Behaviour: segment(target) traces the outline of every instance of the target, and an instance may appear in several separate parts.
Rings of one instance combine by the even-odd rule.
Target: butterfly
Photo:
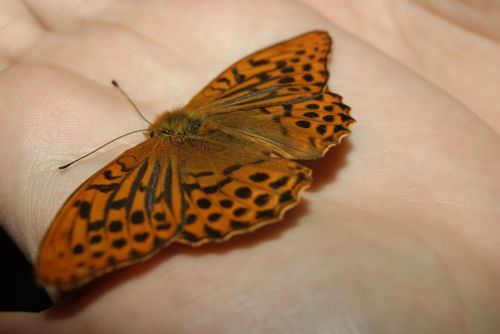
[[[39,284],[53,287],[61,291],[74,289],[110,271],[145,260],[173,242],[195,246],[211,242],[223,242],[236,235],[249,232],[282,219],[285,212],[297,204],[301,193],[311,182],[311,170],[292,160],[318,159],[350,133],[349,126],[355,121],[350,115],[350,107],[342,103],[342,98],[326,88],[329,75],[327,64],[332,42],[328,32],[312,31],[264,49],[242,59],[221,73],[180,109],[162,113],[147,130],[148,139],[123,153],[84,182],[67,200],[57,214],[42,243],[36,269]]]

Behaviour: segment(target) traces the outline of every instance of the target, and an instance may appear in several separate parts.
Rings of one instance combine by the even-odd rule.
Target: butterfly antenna
[[[146,119],[134,102],[132,100],[119,85],[114,79],[111,82],[113,86],[117,88],[125,97],[132,105],[141,118],[149,124],[152,125],[152,123]]]
[[[85,158],[101,149],[106,146],[124,137],[135,133],[148,131],[146,130],[148,129],[142,129],[140,130],[136,130],[125,134],[111,140],[95,149],[88,153],[69,163],[65,165],[59,167],[59,169],[65,169],[72,165],[73,164]]]

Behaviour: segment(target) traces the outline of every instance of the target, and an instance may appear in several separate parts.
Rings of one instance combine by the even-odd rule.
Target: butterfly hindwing
[[[188,207],[183,231],[176,241],[192,245],[199,245],[212,241],[220,242],[228,239],[234,235],[252,231],[267,224],[280,220],[286,210],[297,204],[301,191],[309,185],[311,180],[309,169],[289,160],[270,157],[256,152],[250,153],[216,143],[193,140],[183,144],[183,151],[190,153],[183,157],[184,173],[182,177]]]

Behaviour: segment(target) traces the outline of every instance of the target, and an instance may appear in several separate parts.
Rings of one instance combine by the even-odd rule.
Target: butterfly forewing
[[[213,114],[235,112],[243,112],[248,109],[297,102],[309,96],[322,92],[328,78],[327,60],[331,47],[331,39],[326,32],[315,31],[300,36],[285,42],[269,47],[244,58],[231,66],[212,81],[187,104],[186,109]]]
[[[188,103],[186,109],[205,114],[208,120],[212,121],[223,131],[236,137],[242,137],[268,147],[275,154],[290,159],[316,159],[324,155],[327,149],[336,144],[349,133],[349,126],[354,120],[349,116],[350,108],[342,103],[341,96],[328,92],[326,85],[328,78],[327,62],[331,47],[331,40],[327,32],[314,31],[257,52],[241,60],[222,73]]]
[[[129,150],[91,177],[72,194],[58,213],[43,243],[38,262],[37,273],[40,283],[52,285],[62,290],[69,289],[79,285],[115,268],[139,261],[149,256],[170,242],[181,231],[185,207],[180,186],[179,169],[174,158],[168,158],[163,144],[161,149],[158,141],[149,140]],[[157,153],[163,153],[162,158],[157,157]]]

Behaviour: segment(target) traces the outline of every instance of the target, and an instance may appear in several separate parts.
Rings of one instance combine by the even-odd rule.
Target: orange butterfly
[[[326,85],[328,78],[327,61],[331,48],[331,39],[327,32],[313,31],[254,53],[231,66],[212,81],[182,109],[162,114],[148,129],[149,139],[128,150],[88,179],[70,196],[56,216],[42,244],[37,267],[38,282],[63,290],[73,289],[107,272],[147,259],[172,242],[198,246],[208,242],[222,242],[235,235],[252,231],[267,224],[281,220],[286,211],[297,204],[301,192],[311,183],[311,170],[288,159],[318,159],[349,133],[349,125],[355,121],[349,114],[350,108],[343,103],[339,95],[329,92]]]

